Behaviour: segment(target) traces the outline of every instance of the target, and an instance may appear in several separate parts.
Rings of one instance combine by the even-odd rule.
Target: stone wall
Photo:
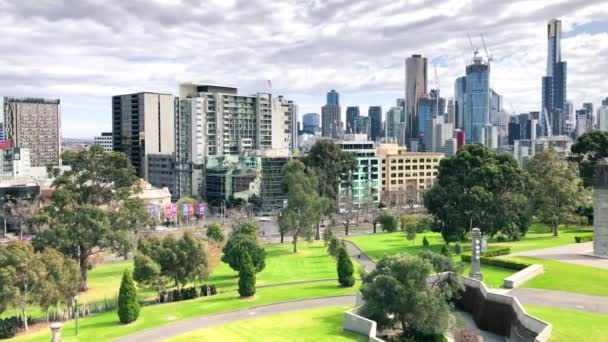
[[[503,280],[503,287],[509,289],[516,288],[533,278],[543,273],[544,269],[543,265],[538,264],[534,264],[508,277]]]
[[[344,321],[344,330],[349,331],[363,335],[368,337],[368,342],[384,342],[384,340],[376,337],[377,327],[377,323],[373,321],[361,316],[358,314],[362,306],[358,306],[354,308],[345,312]]]
[[[608,189],[604,188],[595,188],[593,195],[594,217],[594,239],[593,245],[594,249],[593,254],[599,256],[608,257]]]

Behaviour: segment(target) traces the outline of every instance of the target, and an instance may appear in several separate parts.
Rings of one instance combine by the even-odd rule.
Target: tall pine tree
[[[243,255],[243,263],[241,268],[239,272],[239,280],[238,284],[239,286],[238,290],[239,294],[243,297],[249,297],[254,295],[256,290],[255,285],[256,281],[255,270],[251,258],[246,251]]]
[[[127,324],[137,320],[139,314],[140,308],[139,304],[137,301],[137,294],[135,285],[130,272],[131,271],[125,270],[122,280],[119,292],[118,301],[118,314],[120,322],[124,324]]]
[[[355,281],[353,274],[354,274],[354,269],[352,261],[349,256],[345,247],[340,247],[338,253],[338,262],[337,264],[338,280],[341,286],[350,287],[354,285]]]

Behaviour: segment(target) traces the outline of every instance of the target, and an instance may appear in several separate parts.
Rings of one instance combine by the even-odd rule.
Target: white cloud
[[[546,22],[553,17],[562,18],[564,30],[575,32],[580,25],[595,22],[603,23],[606,32],[580,33],[562,40],[563,58],[568,61],[568,96],[578,108],[582,102],[597,102],[608,95],[608,6],[601,0],[524,1],[460,0],[418,1],[377,1],[313,0],[283,1],[240,0],[224,1],[174,0],[145,1],[41,0],[35,2],[0,0],[0,95],[61,97],[64,110],[64,134],[69,137],[94,135],[111,127],[110,95],[140,91],[177,92],[177,82],[195,80],[238,85],[243,92],[268,91],[266,80],[272,79],[273,90],[298,101],[301,113],[318,112],[328,90],[335,89],[343,94],[343,106],[360,105],[365,114],[367,105],[379,104],[388,109],[403,92],[405,57],[417,53],[441,60],[438,71],[443,95],[452,96],[454,79],[464,73],[464,65],[471,57],[467,32],[478,42],[478,33],[483,32],[494,57],[492,84],[504,97],[508,110],[524,111],[537,110],[540,104],[540,85],[546,62]],[[431,65],[429,86],[435,86]]]

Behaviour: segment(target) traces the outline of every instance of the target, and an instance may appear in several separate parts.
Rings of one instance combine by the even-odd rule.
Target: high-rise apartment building
[[[567,63],[561,60],[561,20],[553,19],[547,25],[548,50],[546,75],[542,79],[542,100],[540,124],[540,132],[541,136],[554,135],[561,135],[565,133],[564,128],[568,113],[567,90]]]
[[[598,110],[597,114],[598,118],[598,125],[597,129],[603,131],[608,131],[608,103],[605,104],[607,105],[602,105]]]
[[[446,115],[436,115],[426,121],[425,135],[423,140],[424,152],[437,152],[444,153],[446,142],[454,137],[454,129],[453,124],[445,122]]]
[[[111,132],[102,132],[100,136],[98,136],[94,137],[94,144],[99,145],[103,147],[105,151],[109,152],[113,150],[113,133]]]
[[[418,102],[420,97],[427,93],[427,58],[424,58],[420,55],[413,55],[406,59],[405,76],[406,81],[405,84],[406,124],[406,143],[408,147],[411,147],[411,143],[413,141],[417,143],[421,137],[418,130],[421,124],[424,125],[424,122],[420,122],[418,110]]]
[[[446,123],[451,123],[455,125],[456,125],[456,115],[455,100],[453,99],[449,99],[447,105],[447,114]]]
[[[289,149],[293,152],[297,147],[298,127],[297,123],[298,113],[298,107],[294,101],[285,99],[283,96],[279,96],[279,101],[281,101],[283,106],[285,106],[285,133],[289,142]]]
[[[370,106],[368,109],[368,116],[370,119],[370,140],[374,141],[378,141],[382,136],[382,106]]]
[[[147,156],[154,154],[170,155],[175,153],[175,99],[174,95],[146,92],[132,94],[112,96],[113,150],[125,153],[139,176],[148,180],[148,161]],[[150,182],[153,186],[158,185]]]
[[[342,135],[342,130],[341,109],[339,101],[339,93],[334,90],[327,93],[327,104],[322,107],[322,136],[337,139]]]
[[[4,97],[4,119],[5,139],[12,140],[13,146],[21,148],[29,149],[30,155],[30,162],[32,167],[45,167],[48,165],[60,165],[61,143],[61,108],[59,99],[21,98]]]
[[[396,106],[389,109],[386,114],[385,127],[384,131],[386,136],[384,136],[385,140],[395,142],[399,141],[400,125],[403,111],[403,107]]]
[[[584,134],[588,131],[588,114],[586,109],[579,109],[581,110],[576,110],[576,132],[575,136],[578,137],[582,136]]]
[[[380,184],[381,174],[379,168],[379,161],[376,152],[374,142],[365,140],[363,135],[349,134],[344,136],[344,140],[336,142],[342,149],[353,154],[357,161],[357,166],[353,172],[348,174],[342,174],[339,186],[339,193],[338,200],[340,209],[353,210],[354,208],[347,208],[352,205],[359,207],[361,205],[379,203],[380,199]]]
[[[311,134],[315,134],[319,132],[320,132],[320,115],[317,113],[308,113],[303,115],[303,129],[304,133]]]
[[[587,129],[588,131],[593,130],[596,128],[596,120],[594,110],[593,103],[583,103],[583,108],[587,113]]]

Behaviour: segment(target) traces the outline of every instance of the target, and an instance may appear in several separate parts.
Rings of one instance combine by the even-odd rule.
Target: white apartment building
[[[94,137],[94,143],[95,145],[99,145],[103,147],[105,151],[110,152],[113,150],[113,136],[112,132],[102,132],[100,136],[98,136]]]

